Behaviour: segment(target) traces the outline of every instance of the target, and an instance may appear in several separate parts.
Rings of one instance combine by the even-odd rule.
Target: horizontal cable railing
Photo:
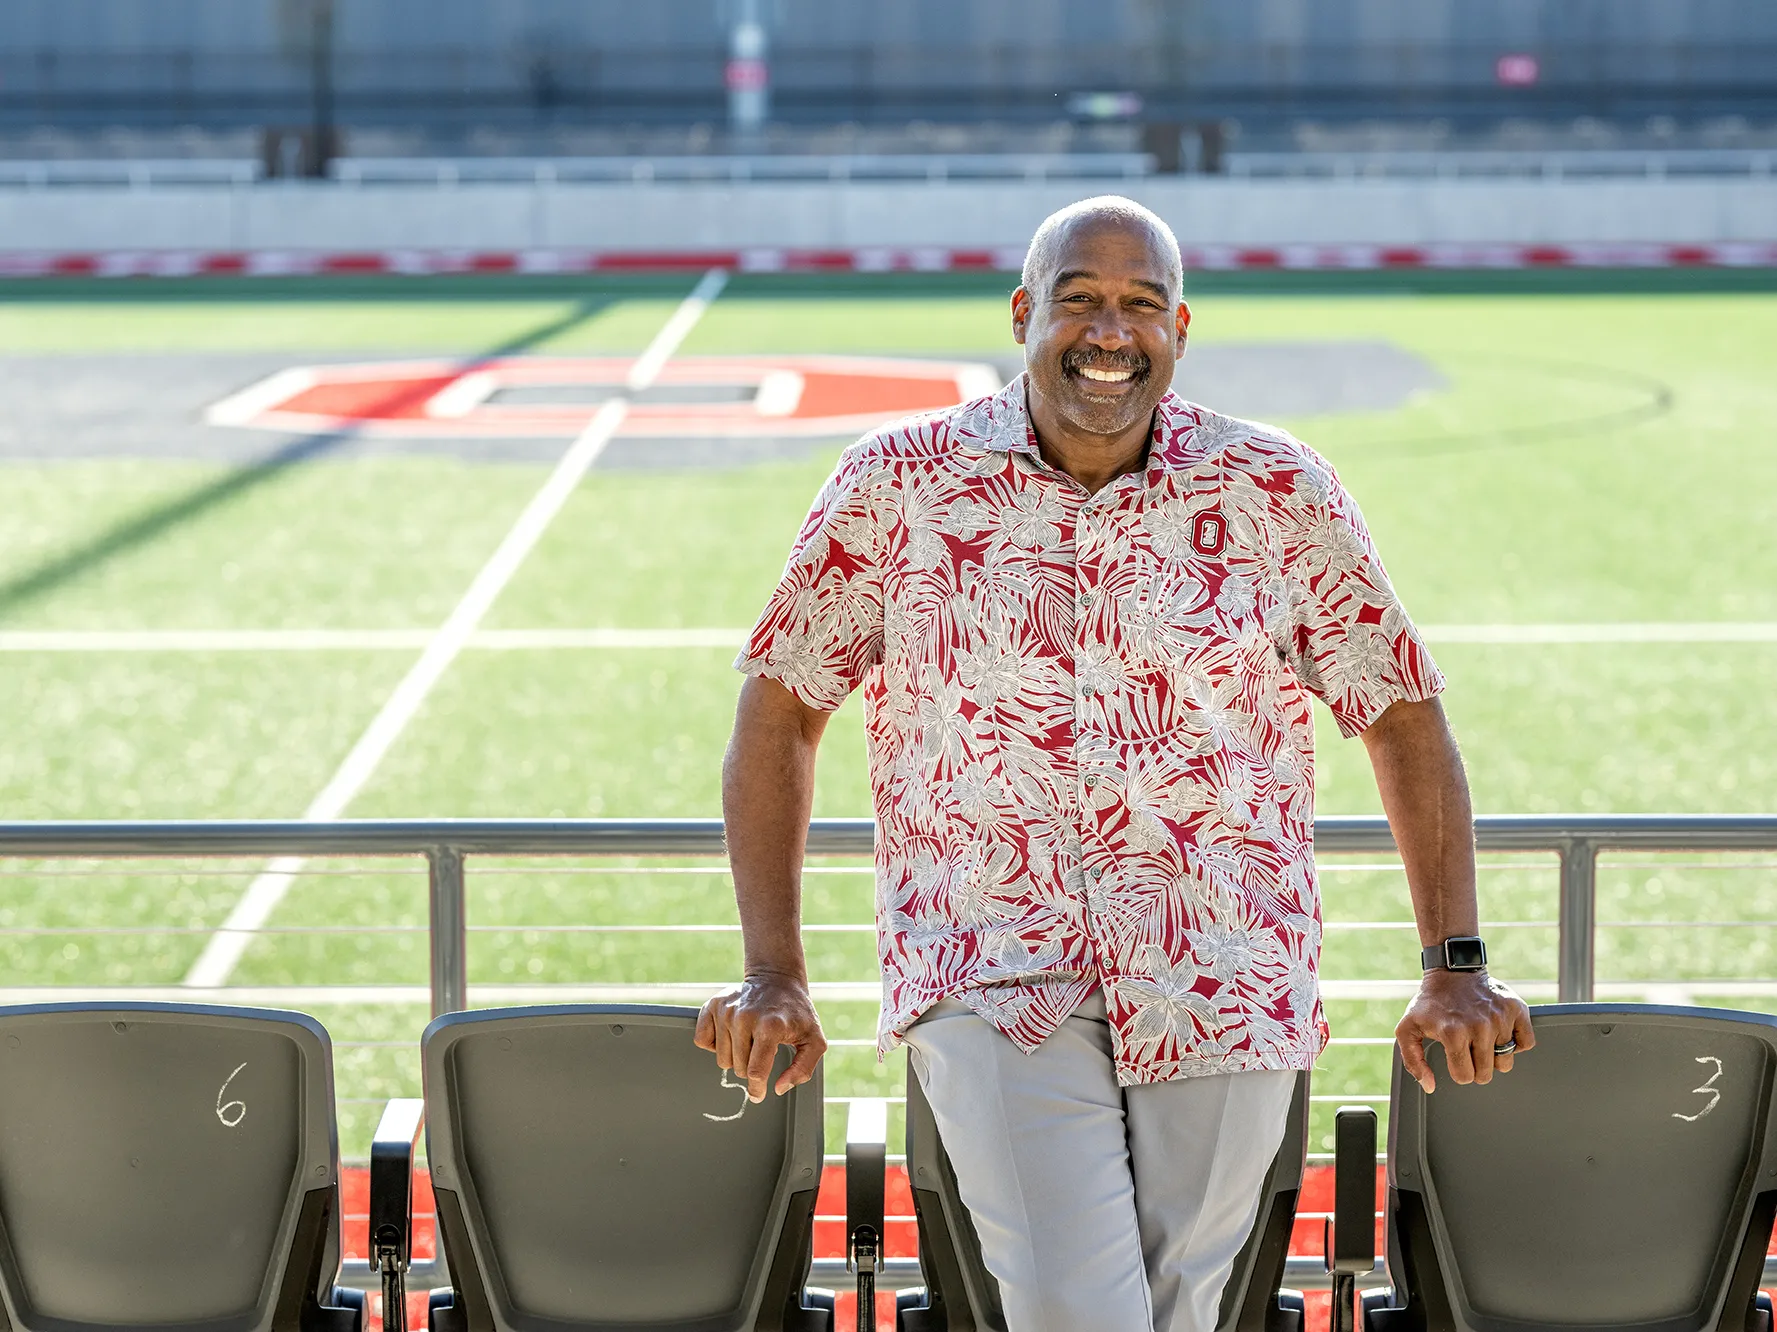
[[[1771,177],[1777,174],[1777,148],[1743,149],[1724,148],[1650,149],[1493,149],[1312,151],[1239,151],[1226,154],[1226,173],[1237,178],[1364,179],[1368,178],[1435,179],[1510,177],[1549,180],[1598,178]]]
[[[425,187],[520,185],[543,189],[572,184],[646,185],[679,183],[1028,182],[1146,179],[1157,173],[1156,157],[1146,152],[1077,151],[1040,153],[764,153],[567,156],[341,157],[331,162],[326,181],[266,180],[262,162],[248,158],[32,159],[0,160],[0,188],[92,187],[130,189],[266,186]],[[1777,148],[1701,148],[1697,149],[1526,149],[1230,151],[1223,156],[1222,173],[1236,179],[1354,180],[1513,179],[1533,180],[1738,178],[1769,179],[1777,175]]]
[[[725,848],[720,820],[678,820],[456,820],[0,823],[0,856],[20,858],[171,856],[425,856],[429,869],[431,987],[434,1012],[452,1011],[467,1006],[464,858],[476,855],[527,856],[716,856]],[[1559,999],[1588,1000],[1594,991],[1597,861],[1601,851],[1777,851],[1777,816],[1549,816],[1484,816],[1476,821],[1476,846],[1480,852],[1544,852],[1559,858]],[[1376,817],[1336,817],[1317,820],[1314,845],[1319,854],[1388,853],[1396,849],[1386,821]],[[811,822],[807,850],[810,856],[867,856],[874,850],[874,823],[865,819],[831,819]]]
[[[292,953],[217,987],[141,982],[150,965],[100,979],[93,970],[35,968],[30,985],[0,984],[1,1002],[70,998],[203,1000],[313,1008],[343,1015],[337,1051],[342,1123],[370,1119],[388,1094],[414,1094],[418,1027],[425,1014],[461,1010],[471,1004],[610,1000],[697,1003],[726,980],[739,928],[707,894],[726,866],[639,861],[719,861],[725,851],[721,821],[712,820],[460,820],[0,823],[0,948],[112,947],[121,936],[183,940],[216,933],[215,906],[179,919],[145,920],[164,892],[221,901],[272,856],[315,857],[294,879],[354,896],[381,891],[395,905],[345,916],[289,919],[252,930],[265,948],[332,949],[353,933],[367,938],[358,955]],[[1518,961],[1527,999],[1577,1001],[1593,998],[1777,997],[1769,967],[1731,976],[1723,956],[1656,980],[1598,980],[1599,933],[1627,938],[1643,963],[1707,930],[1769,930],[1777,899],[1760,888],[1767,874],[1734,880],[1759,898],[1741,919],[1727,909],[1746,894],[1731,888],[1726,905],[1620,882],[1622,865],[1651,866],[1681,890],[1692,872],[1770,871],[1777,851],[1777,816],[1560,816],[1481,817],[1475,831],[1484,883],[1510,879],[1515,909],[1483,926]],[[869,882],[875,830],[870,820],[815,820],[809,831],[807,884],[834,886],[827,918],[810,919],[804,932],[844,951],[871,935]],[[1410,919],[1327,921],[1327,949],[1347,951],[1322,967],[1328,1002],[1405,999],[1418,982],[1404,973],[1417,944]],[[1336,1104],[1387,1105],[1388,1035],[1336,1035],[1317,1072],[1311,1120],[1317,1132]],[[1328,816],[1315,824],[1315,848],[1334,903],[1344,883],[1402,871],[1384,819]],[[853,1066],[875,1048],[874,1019],[831,1037],[830,1103],[837,1108],[859,1099],[899,1101],[898,1072]],[[874,1013],[880,994],[872,950],[835,952],[812,988],[818,1002]],[[93,920],[93,906],[68,890],[104,875],[143,880],[132,908],[141,925]],[[554,889],[593,896],[509,898],[532,875],[558,876]],[[1607,905],[1634,900],[1637,918],[1599,922],[1601,868]],[[1536,919],[1547,890],[1521,879],[1553,870],[1558,885],[1551,915]],[[1326,1280],[1307,1260],[1292,1259],[1290,1282],[1311,1288]],[[37,878],[42,919],[20,916],[27,895],[8,890]],[[917,1281],[912,1260],[891,1260],[883,1286]],[[470,986],[470,937],[489,952]],[[469,923],[469,868],[481,886],[475,925]],[[673,953],[705,936],[717,952]],[[426,924],[409,916],[417,893],[425,898]],[[544,969],[539,948],[550,939],[559,945]],[[600,876],[629,876],[618,896]],[[655,949],[646,966],[634,967],[636,949]]]
[[[1112,180],[1141,178],[1154,173],[1154,156],[1137,152],[1061,152],[1055,153],[689,154],[534,157],[341,157],[329,164],[329,179],[336,185],[453,187],[458,185],[515,184],[546,188],[558,184],[742,183],[774,181],[842,183],[852,181],[894,182]],[[79,186],[142,189],[173,187],[238,187],[264,181],[264,167],[255,159],[174,159],[70,159],[0,160],[0,187],[45,188]],[[318,183],[278,181],[278,185]]]

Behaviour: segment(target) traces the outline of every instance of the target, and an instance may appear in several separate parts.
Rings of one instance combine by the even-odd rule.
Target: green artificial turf
[[[537,465],[483,465],[410,457],[372,458],[257,471],[202,464],[124,459],[0,465],[0,480],[21,518],[0,526],[0,630],[293,629],[426,629],[440,625],[548,472]]]

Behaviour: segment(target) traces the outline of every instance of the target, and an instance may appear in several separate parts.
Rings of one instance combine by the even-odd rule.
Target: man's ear
[[[1175,360],[1181,359],[1185,352],[1189,327],[1191,320],[1191,312],[1188,304],[1181,300],[1177,308],[1176,323],[1177,340],[1175,351]]]
[[[1032,300],[1028,291],[1021,285],[1011,294],[1012,333],[1016,344],[1025,345],[1032,306]]]

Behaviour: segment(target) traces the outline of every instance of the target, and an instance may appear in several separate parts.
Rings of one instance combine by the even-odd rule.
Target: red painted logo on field
[[[627,358],[507,357],[473,361],[425,361],[292,367],[211,406],[205,416],[210,423],[300,433],[349,432],[406,438],[477,437],[574,438],[612,397],[630,398],[619,435],[663,438],[822,436],[856,435],[904,415],[948,407],[999,389],[993,368],[979,363],[819,356],[678,358],[666,364],[640,394],[627,389],[634,362]]]
[[[1226,525],[1220,513],[1212,510],[1197,515],[1193,521],[1192,536],[1193,547],[1198,554],[1205,556],[1219,556],[1226,546]]]

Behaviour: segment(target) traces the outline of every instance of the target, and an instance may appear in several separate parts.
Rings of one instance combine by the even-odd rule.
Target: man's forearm
[[[1451,936],[1478,934],[1472,806],[1460,754],[1437,700],[1395,703],[1364,735],[1384,808],[1403,861],[1422,945],[1435,944]]]
[[[775,681],[751,677],[743,687],[734,730],[723,767],[723,807],[727,842],[744,942],[746,975],[807,980],[800,928],[802,864],[812,803],[815,756],[827,715],[807,707]]]

